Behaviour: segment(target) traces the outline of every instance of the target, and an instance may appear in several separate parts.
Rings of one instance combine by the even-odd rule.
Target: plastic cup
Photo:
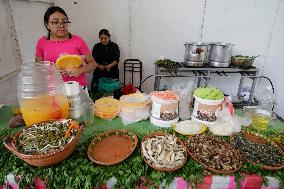
[[[14,94],[3,95],[0,100],[0,104],[2,103],[10,107],[10,110],[14,117],[15,116],[21,114],[21,112],[17,97],[17,95],[15,94]]]
[[[82,106],[82,119],[86,126],[92,126],[94,123],[94,103],[83,103]]]

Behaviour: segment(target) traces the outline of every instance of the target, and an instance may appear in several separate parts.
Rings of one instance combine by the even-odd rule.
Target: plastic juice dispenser
[[[60,74],[58,70],[54,67],[53,63],[49,62],[41,62],[39,63],[32,62],[28,63],[24,63],[22,66],[21,71],[18,77],[17,89],[18,91],[18,98],[20,106],[21,111],[25,122],[28,127],[32,124],[51,120],[58,119],[64,119],[68,118],[68,114],[69,106],[64,83]]]
[[[253,114],[252,121],[252,126],[257,129],[261,130],[265,130],[268,128],[272,115],[272,110],[275,103],[275,97],[271,87],[269,86],[267,86],[261,93],[260,91],[258,98],[259,104],[257,108],[255,113]]]

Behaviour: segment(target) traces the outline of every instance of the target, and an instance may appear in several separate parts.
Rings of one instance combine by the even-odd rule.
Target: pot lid
[[[185,43],[189,45],[202,46],[208,46],[208,43],[202,42],[187,42]]]

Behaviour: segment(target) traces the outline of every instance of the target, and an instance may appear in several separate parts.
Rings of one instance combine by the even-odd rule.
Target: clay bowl
[[[254,134],[246,132],[242,132],[243,137],[247,138],[250,141],[254,143],[261,144],[265,144],[269,143],[280,150],[284,158],[284,152],[282,148],[278,146],[275,142],[270,142],[266,139],[263,137],[254,135]],[[282,165],[280,166],[275,167],[267,165],[261,165],[262,169],[274,171],[279,170],[283,168],[284,168],[284,161],[282,161]],[[246,159],[246,161],[252,164],[256,165],[260,165],[260,164],[255,163]],[[232,145],[233,143],[233,139],[235,136],[236,135],[232,135],[231,140]]]
[[[117,164],[125,160],[132,154],[136,147],[138,142],[138,139],[136,135],[132,132],[125,130],[111,130],[104,133],[97,135],[88,146],[87,151],[88,158],[93,162],[100,165],[104,165],[108,166]]]
[[[78,132],[75,137],[70,143],[66,145],[61,149],[55,150],[51,152],[42,154],[30,155],[21,153],[15,148],[16,140],[23,131],[23,130],[16,133],[14,137],[6,137],[3,141],[4,145],[8,150],[21,159],[27,163],[31,165],[39,167],[43,167],[53,165],[58,163],[64,160],[71,155],[75,148],[78,142],[79,137],[83,130],[83,125],[80,124],[80,127]]]
[[[185,144],[186,144],[186,148],[188,153],[191,157],[193,159],[205,167],[205,169],[209,170],[210,171],[215,173],[220,174],[228,175],[238,171],[241,167],[243,163],[243,161],[241,153],[231,145],[229,143],[230,147],[237,151],[239,157],[241,157],[241,159],[239,159],[240,163],[240,164],[236,169],[230,170],[219,170],[212,167],[206,165],[200,160],[196,157],[196,154],[192,153],[190,150],[188,141],[186,141]],[[227,145],[229,144],[227,143],[223,141],[219,140],[221,142]],[[188,136],[188,138],[192,137],[193,136]],[[209,137],[211,138],[211,136],[206,136]]]
[[[281,151],[284,151],[284,144],[277,141],[274,142],[283,150]]]
[[[179,138],[175,137],[177,138],[177,142],[183,146],[184,150],[185,158],[184,162],[180,165],[176,167],[172,168],[163,168],[157,167],[150,162],[144,157],[144,161],[152,168],[159,171],[168,172],[172,172],[176,171],[182,167],[186,162],[187,160],[187,156],[186,147],[182,141]],[[141,147],[142,145],[142,143],[149,138],[152,138],[156,136],[163,136],[168,135],[167,133],[159,132],[155,132],[153,133],[149,134],[151,135],[144,136],[141,142]],[[144,156],[142,150],[142,146],[141,148],[141,152],[142,156]]]

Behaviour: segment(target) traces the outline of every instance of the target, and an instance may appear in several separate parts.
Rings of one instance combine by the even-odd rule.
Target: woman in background
[[[97,66],[86,43],[80,36],[70,33],[68,29],[70,23],[68,17],[66,13],[62,8],[54,6],[55,7],[49,7],[45,13],[44,18],[44,25],[48,31],[48,35],[40,38],[37,43],[36,47],[35,60],[36,62],[45,61],[49,61],[55,63],[59,56],[65,54],[76,55],[80,55],[85,60],[86,64],[78,68],[73,68],[66,70],[60,70],[63,78],[64,82],[73,81],[77,81],[86,91],[87,85],[87,80],[86,73],[92,72]]]
[[[98,65],[96,70],[93,73],[92,86],[92,90],[97,92],[98,88],[99,80],[101,78],[108,78],[119,79],[119,71],[118,66],[120,55],[120,51],[118,45],[110,40],[110,34],[108,30],[106,29],[101,29],[99,33],[100,43],[95,44],[93,48],[92,54],[95,60]]]

